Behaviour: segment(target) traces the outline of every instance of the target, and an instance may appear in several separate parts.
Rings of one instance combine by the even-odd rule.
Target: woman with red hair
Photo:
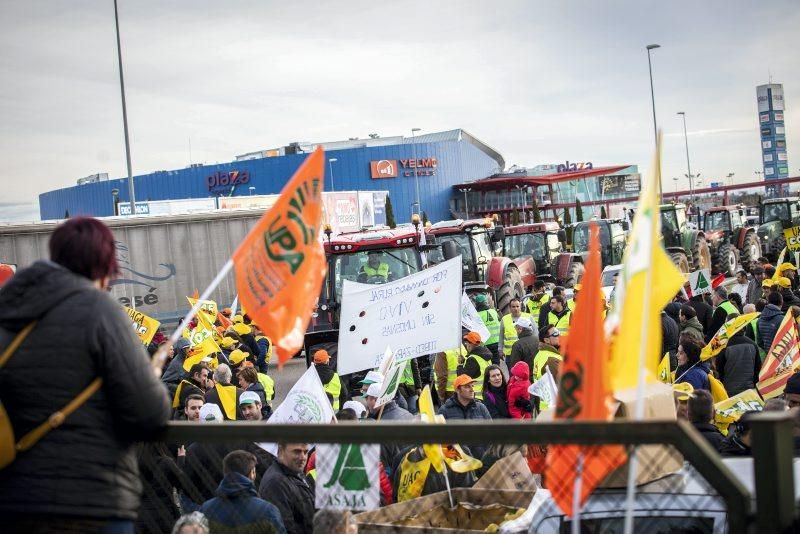
[[[51,526],[81,532],[132,532],[142,490],[133,443],[151,438],[168,420],[170,408],[164,386],[156,379],[144,348],[123,309],[106,291],[118,271],[114,238],[108,226],[93,218],[72,218],[57,227],[49,240],[50,261],[39,261],[16,273],[0,292],[0,351],[6,352],[15,340],[18,344],[0,369],[0,399],[8,414],[16,443],[78,398],[78,407],[58,424],[45,425],[46,433],[18,455],[0,473],[0,512],[5,530],[36,532]]]

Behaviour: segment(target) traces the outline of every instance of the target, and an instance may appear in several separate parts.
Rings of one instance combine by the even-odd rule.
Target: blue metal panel
[[[438,165],[433,176],[419,176],[421,206],[432,221],[450,218],[448,206],[454,184],[487,177],[499,171],[498,162],[471,142],[454,140],[432,142],[404,143],[395,145],[333,150],[326,153],[325,190],[348,191],[388,190],[394,207],[396,220],[400,222],[409,221],[416,194],[413,175],[386,179],[372,179],[370,173],[370,161],[383,160],[413,160],[415,151],[417,159],[436,158]],[[135,177],[137,201],[194,198],[206,198],[217,195],[209,191],[208,179],[216,173],[236,171],[249,173],[249,181],[234,188],[232,192],[226,187],[222,195],[250,195],[249,187],[255,187],[254,194],[274,194],[280,191],[307,155],[300,154],[220,164],[169,171],[160,171]],[[128,202],[127,179],[118,179],[46,192],[40,195],[41,219],[61,219],[67,211],[71,216],[80,215],[108,216],[113,214],[112,188],[118,189],[121,202]],[[332,164],[333,185],[329,173],[329,158],[338,159]]]

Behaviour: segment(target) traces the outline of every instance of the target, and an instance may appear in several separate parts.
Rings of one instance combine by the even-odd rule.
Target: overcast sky
[[[665,190],[687,171],[679,111],[686,111],[692,167],[707,182],[735,172],[735,181],[752,181],[761,168],[755,87],[772,77],[785,88],[788,157],[792,176],[800,169],[800,66],[797,51],[800,12],[796,1],[651,2],[647,1],[471,2],[318,2],[119,0],[121,27],[134,174],[185,167],[191,162],[229,162],[236,154],[284,145],[292,141],[332,141],[368,135],[409,135],[413,126],[428,132],[463,128],[501,152],[509,166],[591,160],[596,165],[630,163],[646,171],[653,156],[653,131],[645,44],[661,44],[652,54],[658,122],[665,134],[664,163]],[[0,175],[4,202],[31,202],[42,192],[75,184],[77,178],[102,171],[117,178],[126,175],[112,0],[4,2],[0,10]]]

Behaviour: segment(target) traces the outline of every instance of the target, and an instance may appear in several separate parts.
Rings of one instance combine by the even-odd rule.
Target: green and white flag
[[[317,472],[315,495],[315,507],[320,509],[374,510],[380,507],[379,474],[380,448],[378,444],[321,444],[317,446],[315,467]]]
[[[406,367],[411,365],[411,361],[407,360],[402,362],[397,362],[390,347],[387,347],[380,366],[380,371],[384,377],[380,395],[376,401],[375,408],[378,408],[392,401],[395,397],[400,384],[403,373]]]
[[[692,296],[712,292],[712,281],[710,269],[703,269],[689,273],[689,280]]]

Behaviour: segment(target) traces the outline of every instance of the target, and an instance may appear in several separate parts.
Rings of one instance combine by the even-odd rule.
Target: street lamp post
[[[732,185],[732,178],[734,177],[735,173],[731,172],[732,173],[728,173],[726,177],[727,179],[726,185]]]
[[[472,189],[470,188],[464,188],[460,190],[464,195],[464,201],[465,219],[469,219],[468,204],[468,202],[467,193],[472,191]]]
[[[122,108],[125,146],[128,178],[128,188],[131,208],[130,213],[131,217],[135,215],[135,193],[132,172],[128,127],[123,70],[118,15],[117,0],[114,0],[115,23],[119,71],[120,84]]]
[[[678,177],[674,177],[673,179],[675,183],[675,193],[677,193],[678,187]]]
[[[338,159],[336,158],[330,158],[328,159],[329,165],[329,169],[331,188],[331,192],[335,192],[334,178],[332,166],[332,163],[338,161]]]
[[[418,176],[417,167],[418,160],[417,159],[415,143],[415,133],[421,130],[420,128],[411,128],[412,138],[412,152],[414,160],[414,164],[413,169],[415,181],[416,198],[416,202],[417,208],[420,212],[420,216],[422,211],[420,200],[420,196]]]
[[[648,58],[649,77],[650,81],[651,95],[651,101],[653,118],[654,134],[654,140],[657,148],[658,142],[657,123],[654,96],[654,92],[651,57],[651,50],[661,47],[657,44],[651,44],[646,46]],[[662,197],[663,195],[663,190],[660,177],[660,168],[658,169],[659,181],[659,192]],[[658,158],[659,165],[660,167],[660,158]]]
[[[693,179],[691,171],[690,163],[690,159],[688,145],[688,137],[686,125],[686,121],[685,112],[681,111],[676,114],[681,116],[683,121],[683,125],[685,141],[685,146],[687,163],[687,167],[688,175],[690,183],[690,199],[693,203],[694,199],[694,194]]]

